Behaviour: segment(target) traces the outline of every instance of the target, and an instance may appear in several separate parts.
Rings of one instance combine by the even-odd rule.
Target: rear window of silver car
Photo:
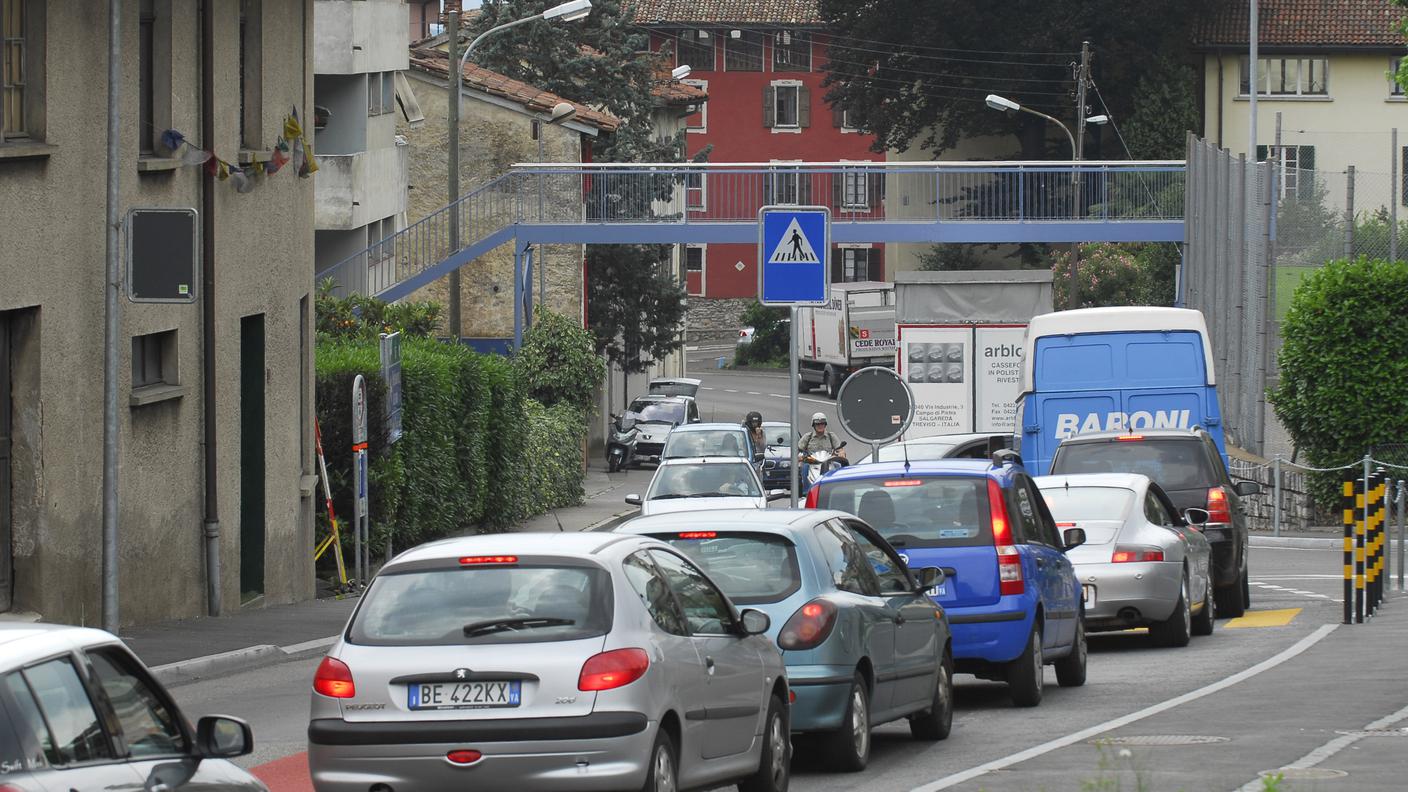
[[[745,439],[744,432],[741,428],[737,430],[730,429],[682,431],[671,432],[667,439],[664,454],[665,458],[740,457],[745,456]]]
[[[740,497],[757,498],[763,496],[748,462],[729,462],[667,465],[660,468],[652,483],[647,499],[652,500],[661,499],[711,497]]]
[[[855,479],[822,484],[818,496],[818,508],[843,511],[856,515],[869,524],[897,549],[976,546],[991,545],[993,541],[988,513],[986,479],[973,477],[907,476],[903,477]]]
[[[1113,520],[1124,521],[1135,498],[1132,490],[1113,487],[1064,487],[1058,482],[1045,487],[1041,492],[1054,518],[1059,521]]]
[[[655,536],[672,545],[705,571],[734,603],[744,605],[779,602],[797,591],[801,584],[796,549],[790,540],[773,534],[693,530]]]
[[[366,593],[349,629],[348,639],[351,643],[376,646],[471,645],[568,641],[604,635],[612,628],[612,594],[609,573],[596,566],[555,564],[485,565],[469,564],[377,575]]]
[[[1143,474],[1161,485],[1165,491],[1204,488],[1216,485],[1217,478],[1209,463],[1207,452],[1202,441],[1196,438],[1145,438],[1140,440],[1067,443],[1059,446],[1048,474],[1121,473]]]

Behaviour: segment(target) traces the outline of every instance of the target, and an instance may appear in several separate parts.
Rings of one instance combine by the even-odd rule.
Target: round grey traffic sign
[[[840,423],[854,437],[867,443],[883,443],[897,438],[909,427],[914,415],[914,400],[908,387],[893,369],[875,366],[856,371],[841,384],[836,400]]]

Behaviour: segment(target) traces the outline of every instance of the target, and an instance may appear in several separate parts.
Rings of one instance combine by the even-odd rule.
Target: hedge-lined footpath
[[[335,509],[344,528],[344,545],[351,546],[347,527],[352,514],[351,394],[354,377],[361,373],[368,382],[371,553],[378,558],[389,536],[396,551],[439,537],[484,531],[503,530],[536,514],[582,502],[584,469],[581,440],[587,428],[587,415],[575,397],[548,406],[530,397],[529,389],[542,380],[536,361],[560,362],[557,355],[543,355],[542,349],[591,343],[580,328],[562,338],[563,324],[542,315],[525,341],[525,353],[531,344],[538,353],[513,359],[476,353],[467,348],[424,338],[408,338],[402,343],[403,436],[395,445],[387,446],[384,413],[386,389],[380,375],[378,342],[354,337],[335,339],[322,335],[317,348],[316,396]],[[589,369],[576,376],[578,388],[590,393],[597,385]],[[320,510],[320,531],[327,530],[326,515]]]

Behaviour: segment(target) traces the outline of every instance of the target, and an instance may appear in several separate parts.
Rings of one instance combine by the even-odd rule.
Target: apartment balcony
[[[315,228],[319,230],[350,230],[405,211],[407,206],[408,164],[408,147],[399,145],[344,155],[317,155],[318,169],[315,187]]]
[[[314,70],[316,74],[353,74],[404,70],[408,68],[409,6],[400,0],[314,0]]]

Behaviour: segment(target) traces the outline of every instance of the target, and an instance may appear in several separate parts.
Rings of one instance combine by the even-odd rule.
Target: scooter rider
[[[827,416],[821,412],[816,412],[812,417],[812,431],[802,436],[798,444],[799,458],[803,458],[817,451],[827,451],[842,459],[846,458],[845,450],[838,448],[839,443],[835,434],[827,431]]]
[[[765,436],[762,426],[762,417],[760,413],[756,411],[751,411],[746,415],[743,425],[747,429],[755,451],[761,451],[766,447]]]

